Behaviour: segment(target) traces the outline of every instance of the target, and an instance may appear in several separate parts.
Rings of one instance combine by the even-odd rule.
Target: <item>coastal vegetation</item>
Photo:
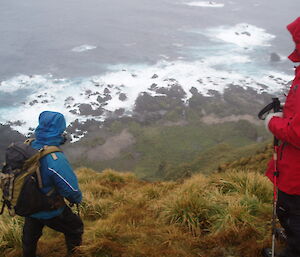
[[[261,172],[261,166],[271,155],[271,147],[266,147],[247,157],[237,159],[233,162],[226,162],[213,172],[208,175],[196,172],[188,178],[169,181],[151,182],[139,179],[132,173],[122,173],[109,169],[99,172],[86,168],[80,168],[76,170],[84,196],[84,201],[79,209],[85,224],[85,230],[83,244],[78,250],[78,256],[119,257],[151,257],[164,256],[193,257],[241,257],[257,257],[262,248],[270,244],[270,222],[272,210],[272,185]],[[21,250],[21,237],[22,219],[17,217],[12,218],[5,215],[0,220],[1,256],[14,257],[20,256]],[[46,228],[44,234],[39,243],[38,253],[42,256],[60,257],[65,255],[64,236]]]

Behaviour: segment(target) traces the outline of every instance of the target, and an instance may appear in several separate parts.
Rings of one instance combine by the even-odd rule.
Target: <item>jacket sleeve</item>
[[[270,121],[268,125],[270,130],[276,138],[285,142],[287,142],[292,145],[298,148],[300,148],[300,88],[294,92],[296,94],[295,99],[295,112],[294,116],[290,117],[286,117],[284,116],[283,118],[277,117],[273,117]],[[293,90],[295,89],[290,89]]]
[[[58,159],[56,160],[52,160],[52,161],[48,163],[48,172],[50,173],[51,179],[53,183],[59,194],[66,198],[68,200],[72,203],[80,203],[82,199],[82,194],[79,188],[78,181],[76,176],[68,161],[62,153],[56,153],[58,157]]]

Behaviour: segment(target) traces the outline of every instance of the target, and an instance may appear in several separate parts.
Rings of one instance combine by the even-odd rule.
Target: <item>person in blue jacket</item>
[[[23,247],[23,257],[36,257],[36,250],[38,241],[42,234],[43,227],[46,226],[51,228],[64,234],[68,252],[67,256],[71,256],[74,252],[76,247],[82,244],[83,223],[80,217],[72,212],[72,210],[65,204],[61,204],[59,208],[49,211],[42,211],[25,218],[22,241]],[[40,159],[40,170],[43,186],[41,190],[46,194],[52,190],[58,195],[68,200],[70,203],[77,204],[82,201],[82,194],[79,188],[77,178],[73,170],[65,156],[62,152],[56,152],[53,154],[49,154]],[[39,117],[39,124],[35,131],[35,140],[30,144],[34,149],[40,149],[46,146],[60,146],[65,142],[63,134],[66,128],[66,122],[64,117],[61,113],[48,111],[43,111]]]

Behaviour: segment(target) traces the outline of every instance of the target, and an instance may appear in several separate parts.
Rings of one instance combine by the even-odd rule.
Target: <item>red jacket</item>
[[[300,66],[297,66],[295,73],[295,77],[287,97],[283,110],[283,118],[277,117],[272,118],[269,123],[269,130],[282,142],[278,150],[278,154],[277,167],[279,174],[277,181],[277,185],[280,190],[288,194],[296,195],[300,195]],[[294,62],[300,62],[300,17],[286,27],[290,32],[296,45],[295,51],[288,58]],[[266,175],[273,181],[274,162],[272,159],[269,163]]]

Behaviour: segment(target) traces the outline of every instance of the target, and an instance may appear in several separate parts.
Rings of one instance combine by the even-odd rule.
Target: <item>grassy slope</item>
[[[84,168],[78,169],[77,172],[85,200],[81,208],[81,214],[84,220],[85,226],[84,242],[80,250],[79,256],[118,257],[155,257],[160,256],[197,257],[254,257],[259,256],[260,249],[270,243],[270,226],[272,187],[269,181],[262,175],[251,168],[254,163],[254,158],[243,164],[239,161],[222,168],[226,171],[208,176],[197,174],[183,181],[171,182],[150,182],[140,181],[133,174],[119,173],[110,170],[100,173]],[[21,219],[16,218],[12,219],[5,216],[0,221],[0,228],[1,256],[16,257],[20,254]],[[62,235],[47,229],[39,244],[39,252],[42,256],[61,257],[66,252]]]
[[[189,163],[205,156],[207,161],[197,166],[205,173],[209,172],[217,167],[218,162],[231,161],[236,152],[251,152],[251,149],[255,149],[256,139],[261,138],[266,139],[268,136],[264,129],[246,121],[230,122],[214,125],[207,125],[197,122],[191,122],[182,126],[165,126],[159,125],[143,126],[135,122],[130,122],[126,124],[115,123],[110,126],[114,133],[118,133],[124,129],[128,129],[134,136],[136,143],[121,153],[119,157],[108,161],[90,162],[83,154],[82,159],[75,160],[75,167],[85,166],[100,170],[110,167],[110,168],[123,171],[129,170],[135,173],[138,177],[142,178],[155,179],[176,178],[181,176],[168,171],[161,171],[162,167],[166,170],[166,166],[172,169],[183,163]],[[89,142],[87,138],[85,144],[91,144],[98,139],[93,137]],[[168,173],[167,178],[164,173]],[[224,152],[224,143],[226,147]]]

